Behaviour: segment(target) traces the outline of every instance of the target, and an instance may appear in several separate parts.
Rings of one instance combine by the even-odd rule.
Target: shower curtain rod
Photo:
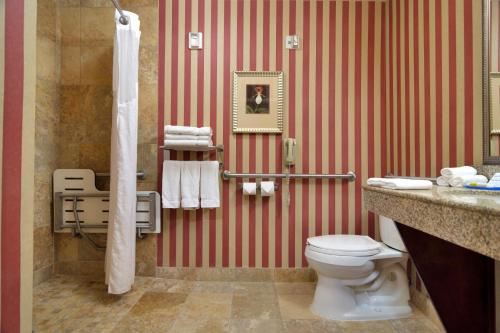
[[[118,1],[119,0],[111,0],[115,7],[118,11],[120,14],[119,22],[123,25],[127,25],[129,22],[129,17],[124,14],[122,9]]]

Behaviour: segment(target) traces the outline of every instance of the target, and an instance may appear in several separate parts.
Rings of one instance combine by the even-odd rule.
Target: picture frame
[[[233,88],[232,125],[233,133],[251,133],[255,134],[259,133],[280,134],[283,132],[284,74],[282,71],[235,71],[233,74]]]
[[[490,108],[489,112],[490,118],[490,135],[500,135],[500,72],[491,72],[489,77],[490,99],[490,104],[489,102]]]

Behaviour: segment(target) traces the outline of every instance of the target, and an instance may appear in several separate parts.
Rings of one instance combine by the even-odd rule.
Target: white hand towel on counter
[[[182,208],[189,209],[194,209],[199,208],[200,186],[200,161],[182,161],[181,170],[181,204]]]
[[[211,135],[201,136],[193,135],[189,135],[171,134],[165,134],[164,140],[207,140],[207,141],[211,140]]]
[[[256,183],[252,183],[244,182],[243,185],[243,194],[246,195],[256,195]]]
[[[446,186],[444,187],[450,186],[449,180],[451,179],[449,177],[441,176],[439,177],[437,177],[436,182],[438,186]]]
[[[181,196],[180,185],[181,167],[182,161],[168,160],[163,162],[162,189],[162,208],[179,208],[180,206]]]
[[[428,180],[419,180],[399,178],[370,178],[367,182],[368,185],[397,190],[411,190],[432,189],[432,182]]]
[[[441,169],[441,175],[449,178],[457,176],[476,175],[478,171],[474,168],[469,166],[463,166],[461,167],[449,168],[445,168]]]
[[[209,147],[213,146],[213,142],[210,140],[164,140],[164,146],[167,147]]]
[[[167,134],[193,135],[201,136],[205,136],[212,135],[212,129],[209,127],[199,127],[201,128],[186,126],[180,126],[166,125],[164,129],[164,133]]]
[[[260,183],[261,195],[264,196],[270,196],[274,195],[274,186],[275,186],[273,181],[263,181]]]
[[[201,208],[215,208],[220,207],[219,184],[219,161],[202,161],[201,164],[200,186]]]
[[[472,182],[483,183],[487,183],[488,181],[486,177],[481,175],[465,175],[463,176],[459,176],[453,177],[449,180],[449,184],[453,187],[461,187]]]

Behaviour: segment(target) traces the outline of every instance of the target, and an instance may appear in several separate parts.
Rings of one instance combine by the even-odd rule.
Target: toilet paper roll
[[[274,195],[274,192],[275,186],[273,181],[262,181],[260,185],[261,191],[261,195],[264,196],[270,196]]]
[[[246,195],[256,195],[256,191],[257,187],[256,183],[249,183],[245,182],[242,187],[243,189],[243,194]]]

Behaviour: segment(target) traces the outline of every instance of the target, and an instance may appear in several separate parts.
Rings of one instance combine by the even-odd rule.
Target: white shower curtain
[[[113,82],[113,116],[112,120],[110,201],[105,271],[108,288],[108,292],[112,294],[121,294],[130,290],[134,281],[135,271],[136,197],[138,98],[138,75],[140,28],[139,16],[130,12],[124,12],[129,18],[129,25],[122,25],[118,20],[120,16],[116,10],[115,15],[115,23],[116,27],[114,43]]]

